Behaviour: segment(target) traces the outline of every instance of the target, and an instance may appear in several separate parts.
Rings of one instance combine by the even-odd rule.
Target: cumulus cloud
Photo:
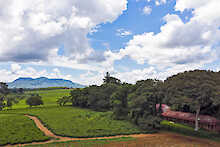
[[[147,15],[151,14],[152,10],[153,9],[149,6],[145,6],[142,11],[143,13],[143,14]]]
[[[94,31],[98,24],[112,22],[127,9],[127,0],[88,0],[67,0],[63,1],[57,0],[18,0],[9,0],[9,1],[0,1],[0,26],[1,24],[0,33],[1,36],[0,41],[0,61],[32,62],[47,61],[53,48],[59,48],[62,44],[64,47],[64,56],[77,61],[87,57],[94,51],[90,46],[88,42],[87,34]]]
[[[193,16],[187,23],[184,23],[178,15],[174,14],[167,14],[164,18],[165,24],[159,29],[161,30],[157,35],[153,32],[149,32],[134,36],[133,39],[128,42],[126,47],[122,49],[117,53],[109,52],[107,53],[110,59],[115,60],[119,60],[126,56],[128,56],[139,64],[147,64],[150,66],[154,67],[157,74],[160,79],[163,76],[159,76],[161,72],[162,73],[167,76],[175,73],[178,71],[183,71],[180,69],[191,69],[202,68],[205,64],[214,62],[218,58],[219,52],[217,45],[220,41],[220,9],[218,9],[219,0],[202,1],[196,0],[193,1],[189,0],[177,0],[175,8],[177,12],[178,11],[192,10]],[[139,72],[140,74],[145,71],[138,70],[130,73],[131,74],[129,77],[133,77],[131,75],[136,75],[133,73]],[[126,75],[127,73],[123,73]]]

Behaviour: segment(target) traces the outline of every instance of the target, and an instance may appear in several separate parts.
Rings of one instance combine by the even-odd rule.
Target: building
[[[172,111],[168,105],[162,104],[161,108],[162,110],[162,116],[167,120],[176,122],[181,123],[187,124],[193,126],[195,125],[195,114],[191,113],[182,112],[178,111]],[[199,120],[199,127],[202,128],[213,131],[220,131],[220,120],[218,120],[214,117],[206,115],[199,115],[198,122]],[[159,104],[156,105],[157,109],[158,111],[159,109]]]

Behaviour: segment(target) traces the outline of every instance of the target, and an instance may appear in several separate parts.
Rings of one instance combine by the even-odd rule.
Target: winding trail
[[[6,147],[22,146],[31,145],[44,144],[56,142],[74,141],[83,140],[88,140],[95,139],[93,140],[100,139],[110,139],[124,137],[130,137],[139,138],[148,137],[159,136],[157,135],[161,136],[164,136],[164,134],[156,133],[158,134],[141,134],[125,135],[121,135],[106,137],[102,137],[86,138],[76,138],[66,137],[58,136],[53,133],[45,127],[37,117],[31,116],[26,114],[25,116],[29,117],[30,119],[34,121],[36,125],[46,136],[54,138],[55,139],[48,140],[50,141],[39,142],[35,142],[24,144],[7,145]]]

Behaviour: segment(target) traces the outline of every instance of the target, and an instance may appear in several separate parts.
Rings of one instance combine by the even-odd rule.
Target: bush
[[[161,119],[162,118],[158,117],[155,116],[150,115],[146,118],[142,118],[138,119],[138,127],[139,125],[141,129],[144,130],[156,130],[160,129],[160,125]]]
[[[34,106],[43,105],[42,97],[37,94],[35,94],[31,95],[28,99],[27,97],[26,104],[29,105],[30,107]]]

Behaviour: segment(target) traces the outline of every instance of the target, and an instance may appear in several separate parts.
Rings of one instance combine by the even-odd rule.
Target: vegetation
[[[31,96],[26,99],[26,104],[30,106],[30,107],[35,106],[43,105],[42,97],[37,94],[32,94]]]
[[[138,128],[127,121],[125,121],[113,120],[111,116],[112,116],[112,112],[97,112],[86,109],[75,108],[71,107],[39,107],[41,108],[25,109],[20,109],[4,111],[2,113],[28,114],[36,116],[44,123],[47,128],[48,128],[57,135],[75,137],[88,137],[105,136],[109,136],[121,134],[128,134],[141,133],[141,132]]]
[[[122,81],[110,76],[108,72],[103,80],[105,82],[100,86],[95,86],[95,85],[81,89],[75,89],[70,92],[70,97],[65,97],[61,98],[56,102],[61,106],[62,106],[71,101],[72,106],[91,109],[97,111],[113,111],[113,118],[120,120],[128,120],[138,126],[144,130],[148,131],[154,129],[160,129],[160,111],[156,111],[156,104],[162,102],[163,95],[161,94],[160,90],[163,84],[163,82],[156,80],[151,80],[139,81],[134,85],[129,84],[125,83],[120,83]]]
[[[195,130],[191,127],[186,125],[181,124],[168,121],[164,120],[161,123],[163,129],[174,132],[183,134],[185,135],[199,137],[206,138],[220,141],[219,136],[220,138],[220,135],[216,132],[211,132],[201,129],[197,131],[193,131]]]
[[[0,114],[0,146],[2,145],[11,144],[24,143],[36,141],[44,141],[50,139],[42,133],[35,125],[33,121],[24,116],[20,115],[4,114]]]
[[[39,94],[40,97],[41,95],[44,105],[38,106],[39,107],[58,106],[57,105],[57,100],[61,97],[65,96],[69,96],[69,94],[71,90],[72,89],[56,89],[54,90],[46,90],[30,91],[25,91],[24,96],[24,98],[22,99],[17,103],[12,106],[13,109],[27,108],[29,107],[26,103],[26,98],[27,98],[34,94]],[[69,105],[72,103],[66,103]]]
[[[180,73],[167,79],[165,82],[167,87],[167,96],[165,101],[167,101],[172,106],[183,107],[187,107],[189,112],[194,112],[196,113],[196,117],[195,130],[198,131],[198,117],[200,113],[200,111],[211,107],[218,106],[220,105],[220,98],[218,93],[217,93],[219,89],[218,88],[217,80],[218,80],[216,75],[217,73],[209,71],[205,71],[195,70],[197,71],[192,71],[188,72]]]
[[[13,104],[14,104],[18,103],[21,98],[22,100],[23,92],[22,90],[14,91],[10,91],[12,90],[8,89],[8,85],[5,83],[0,82],[0,111],[4,109],[5,108],[11,108]]]
[[[73,141],[75,142],[71,141],[55,143],[51,143],[39,145],[30,145],[30,147],[36,146],[41,147],[52,147],[57,146],[55,147],[59,146],[72,147],[70,146],[77,147],[86,147],[84,146],[88,147],[101,146],[108,145],[114,143],[127,142],[135,141],[136,140],[135,138],[127,137],[119,137],[121,138],[105,139],[97,139],[83,140]]]
[[[53,132],[57,135],[75,137],[85,137],[108,136],[123,134],[129,134],[145,132],[153,132],[156,130],[165,129],[171,131],[179,132],[183,134],[199,136],[199,137],[212,138],[219,135],[216,133],[212,133],[202,130],[198,130],[198,121],[196,121],[195,129],[179,124],[162,121],[161,112],[161,104],[164,103],[172,107],[172,109],[196,114],[196,118],[198,118],[199,114],[206,114],[220,118],[220,101],[219,96],[220,92],[220,72],[215,72],[199,70],[195,70],[178,74],[168,78],[164,81],[150,79],[139,81],[134,84],[123,83],[118,79],[113,77],[112,78],[108,72],[103,80],[103,84],[99,86],[93,85],[85,88],[69,89],[42,90],[36,91],[27,91],[23,94],[22,90],[15,92],[10,91],[5,83],[0,83],[0,111],[0,117],[5,115],[5,119],[0,119],[0,125],[3,124],[2,120],[10,120],[11,113],[18,114],[29,114],[37,117]],[[25,103],[26,101],[29,106],[37,106],[39,107],[29,109]],[[25,142],[25,139],[23,140],[19,138],[16,142]],[[15,141],[9,139],[6,143],[14,143]],[[40,140],[34,136],[30,136],[34,140]],[[20,137],[24,139],[26,134],[21,134]],[[159,111],[156,107],[156,104],[160,104]],[[12,126],[12,121],[8,121],[7,124]],[[38,106],[38,104],[42,104],[42,100],[44,102],[44,106]],[[15,108],[17,109],[7,110],[4,108]],[[19,98],[20,96],[25,98]]]

